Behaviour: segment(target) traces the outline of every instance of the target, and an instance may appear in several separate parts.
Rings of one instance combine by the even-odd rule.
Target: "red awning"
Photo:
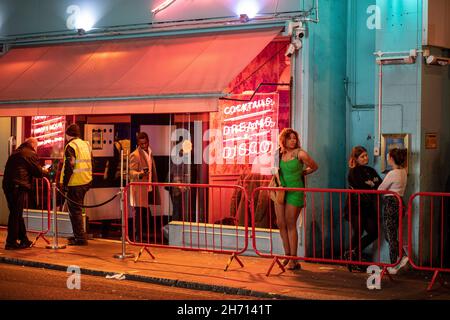
[[[185,37],[153,38],[75,43],[13,49],[0,58],[0,116],[59,115],[88,114],[163,113],[216,111],[217,107],[217,98],[227,86],[279,32],[280,28],[240,32],[209,34]]]

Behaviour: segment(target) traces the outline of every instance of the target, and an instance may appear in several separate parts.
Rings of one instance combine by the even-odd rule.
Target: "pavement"
[[[149,248],[155,257],[154,261],[145,251],[137,262],[130,258],[118,259],[113,256],[122,252],[122,245],[120,241],[101,239],[90,240],[88,246],[68,246],[64,249],[55,250],[46,248],[46,242],[41,239],[31,248],[20,250],[4,250],[6,230],[0,228],[0,272],[4,263],[56,270],[67,271],[68,266],[77,266],[81,268],[81,273],[102,277],[123,274],[126,280],[161,284],[171,286],[270,299],[356,300],[390,300],[413,299],[450,300],[450,289],[436,282],[433,291],[426,290],[432,274],[409,270],[393,277],[393,281],[385,276],[381,282],[381,290],[368,290],[367,285],[368,274],[357,272],[349,272],[345,266],[319,264],[302,262],[302,270],[288,271],[282,272],[276,265],[270,275],[265,276],[273,260],[267,258],[244,256],[238,256],[245,266],[243,268],[234,259],[226,272],[224,269],[230,259],[230,255],[166,248]],[[127,245],[127,253],[138,254],[140,247]],[[65,244],[67,239],[60,239],[60,244]]]

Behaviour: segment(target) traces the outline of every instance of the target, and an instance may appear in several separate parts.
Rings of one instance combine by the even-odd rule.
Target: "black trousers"
[[[150,209],[143,207],[134,207],[134,217],[128,219],[128,236],[131,242],[150,243],[150,238],[153,232],[155,232],[154,227],[153,218],[152,218]]]
[[[85,195],[89,189],[91,185],[84,185],[82,186],[69,186],[68,188],[67,197],[77,203],[73,203],[72,201],[67,201],[68,208],[74,236],[76,240],[86,240],[87,238],[85,231],[82,214],[82,207],[78,204],[83,204]]]
[[[359,254],[363,252],[366,247],[368,246],[378,238],[378,230],[377,215],[376,210],[369,206],[367,207],[361,206],[361,216],[360,220],[359,220],[357,211],[351,216],[352,238],[351,240],[352,248],[356,253],[359,260]],[[367,233],[360,239],[360,235],[363,235],[364,231]],[[361,241],[361,247],[358,246]]]
[[[28,198],[28,191],[14,186],[12,189],[4,189],[4,191],[10,213],[9,212],[8,225],[8,232],[6,242],[8,244],[14,244],[18,240],[22,241],[27,239],[26,228],[23,217],[23,210]]]

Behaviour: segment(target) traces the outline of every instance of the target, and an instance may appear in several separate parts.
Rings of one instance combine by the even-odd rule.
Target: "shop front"
[[[128,154],[136,149],[138,132],[147,132],[157,172],[154,182],[241,185],[248,190],[268,183],[274,163],[279,130],[290,126],[293,112],[291,105],[291,59],[285,55],[291,40],[285,29],[285,23],[277,22],[244,30],[227,28],[215,33],[205,32],[183,36],[153,36],[128,39],[103,40],[13,48],[0,58],[0,110],[0,116],[22,118],[17,137],[37,136],[39,142],[38,153],[43,163],[51,167],[51,179],[57,182],[61,169],[65,127],[75,122],[82,128],[83,138],[91,144],[94,161],[94,183],[85,200],[89,204],[100,203],[117,193],[121,184],[129,182],[126,171]],[[187,195],[189,204],[197,211],[214,212],[214,215],[190,218],[190,222],[229,224],[244,226],[244,214],[236,201],[236,191],[231,189],[221,197],[221,203],[204,199],[194,192]],[[120,221],[119,198],[104,206],[85,209],[90,228],[95,234],[107,237],[116,237]],[[164,226],[179,216],[171,188],[159,187],[161,201],[152,212]],[[265,208],[259,211],[258,227],[267,228],[276,227],[270,215],[274,209]],[[64,212],[64,202],[59,200],[60,209]],[[121,182],[121,164],[125,173]]]

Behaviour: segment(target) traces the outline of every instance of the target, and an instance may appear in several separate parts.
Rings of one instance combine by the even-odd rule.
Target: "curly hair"
[[[349,167],[352,168],[356,167],[357,165],[357,160],[362,153],[367,152],[367,150],[362,146],[356,146],[352,148],[352,149],[348,163]]]
[[[287,138],[292,134],[294,134],[296,137],[297,141],[296,148],[300,148],[300,142],[299,135],[294,129],[290,128],[284,128],[281,132],[279,136],[279,140],[280,150],[282,153],[285,152],[286,147],[285,144]]]

